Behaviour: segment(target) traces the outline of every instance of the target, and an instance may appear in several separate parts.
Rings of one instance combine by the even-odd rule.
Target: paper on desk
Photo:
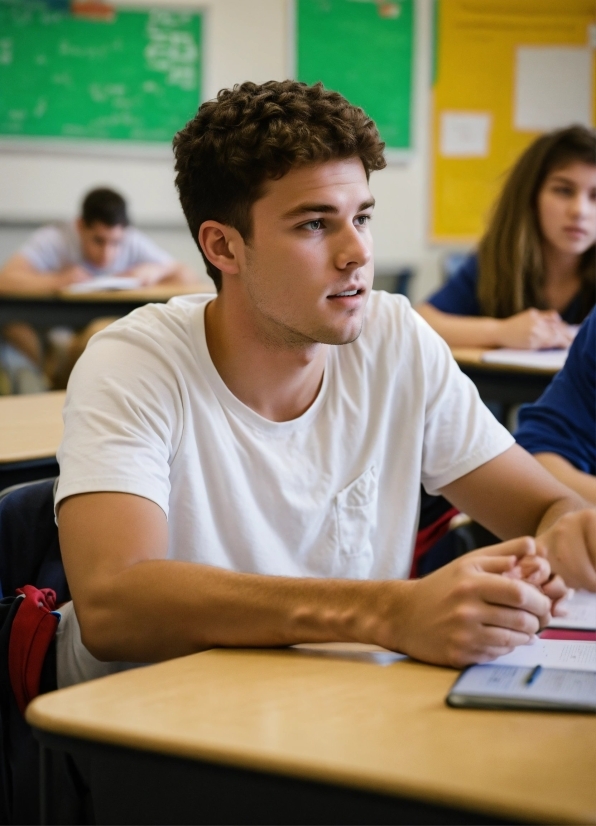
[[[402,660],[407,659],[407,655],[390,651],[379,646],[356,643],[306,643],[293,646],[291,648],[301,654],[327,657],[386,665]]]
[[[519,646],[515,650],[492,661],[490,665],[505,665],[533,667],[537,665],[541,665],[546,668],[577,670],[596,672],[596,642],[586,641],[576,641],[545,639],[539,639],[532,644]]]
[[[547,370],[557,371],[563,367],[568,354],[568,349],[531,351],[502,348],[485,352],[480,359],[486,363],[529,368],[549,371]]]
[[[583,630],[592,630],[596,631],[596,593],[592,593],[584,590],[577,590],[570,599],[565,599],[561,604],[567,611],[567,616],[563,617],[554,617],[548,627],[553,628]]]
[[[107,290],[121,290],[136,289],[142,286],[140,280],[136,278],[123,276],[103,275],[105,276],[97,276],[88,281],[71,284],[66,290],[66,292],[77,294],[81,294]]]

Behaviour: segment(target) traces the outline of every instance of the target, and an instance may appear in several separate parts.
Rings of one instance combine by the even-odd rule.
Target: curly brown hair
[[[204,221],[213,220],[235,228],[246,242],[250,241],[252,229],[251,207],[264,193],[266,181],[282,178],[292,167],[355,157],[360,157],[368,179],[371,172],[385,167],[384,147],[375,124],[362,109],[351,104],[339,93],[325,89],[321,82],[310,86],[301,82],[286,80],[258,84],[247,82],[219,92],[216,99],[203,103],[195,116],[174,138],[176,182],[181,204],[192,235],[200,250],[209,273],[219,292],[222,284],[221,272],[207,260],[198,242],[199,228]]]

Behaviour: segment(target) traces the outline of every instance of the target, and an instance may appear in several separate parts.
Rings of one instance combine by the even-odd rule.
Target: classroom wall
[[[171,157],[150,158],[102,156],[44,151],[24,151],[19,148],[0,152],[0,261],[8,256],[35,223],[72,218],[85,191],[97,185],[111,185],[120,190],[129,200],[134,221],[173,254],[204,274],[204,266],[185,225],[175,192]],[[371,186],[378,203],[373,225],[377,271],[385,274],[404,264],[414,265],[418,273],[410,291],[414,300],[424,296],[439,280],[442,249],[427,244],[429,173],[431,30],[432,0],[417,0],[415,147],[411,160],[372,175]],[[249,79],[258,82],[287,77],[291,58],[288,41],[291,20],[288,0],[163,0],[159,5],[205,9],[207,17],[206,55],[204,60],[206,96],[213,97],[220,88]],[[151,0],[127,0],[121,5],[147,7]],[[374,62],[371,62],[371,79],[374,75]]]

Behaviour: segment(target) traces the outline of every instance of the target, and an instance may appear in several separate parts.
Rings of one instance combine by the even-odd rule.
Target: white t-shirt
[[[265,419],[236,398],[221,379],[208,353],[203,314],[210,296],[198,295],[173,299],[166,305],[147,305],[95,335],[71,375],[64,412],[65,434],[58,455],[60,474],[56,502],[75,494],[96,491],[128,492],[153,500],[168,516],[169,539],[168,558],[208,564],[230,570],[273,575],[367,579],[406,578],[409,573],[419,517],[420,481],[431,494],[510,448],[514,440],[483,405],[472,382],[462,374],[442,339],[413,311],[405,297],[372,292],[360,338],[350,344],[329,347],[322,386],[312,406],[298,418],[281,424]],[[74,611],[70,610],[60,626],[58,653],[59,685],[65,685],[122,667],[96,663],[82,648]]]
[[[118,275],[139,264],[145,263],[168,264],[174,261],[173,257],[132,225],[126,228],[116,257],[109,267],[102,268],[93,266],[83,255],[80,239],[76,223],[68,223],[44,226],[34,232],[18,252],[29,261],[31,265],[41,272],[57,271],[69,266],[76,265],[84,267],[91,275],[96,276],[109,274]]]

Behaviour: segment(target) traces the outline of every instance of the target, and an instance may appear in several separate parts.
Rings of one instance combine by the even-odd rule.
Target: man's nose
[[[336,266],[340,269],[344,269],[347,267],[361,267],[368,263],[372,257],[372,241],[369,233],[358,229],[352,225],[342,232],[339,241],[336,254]]]

